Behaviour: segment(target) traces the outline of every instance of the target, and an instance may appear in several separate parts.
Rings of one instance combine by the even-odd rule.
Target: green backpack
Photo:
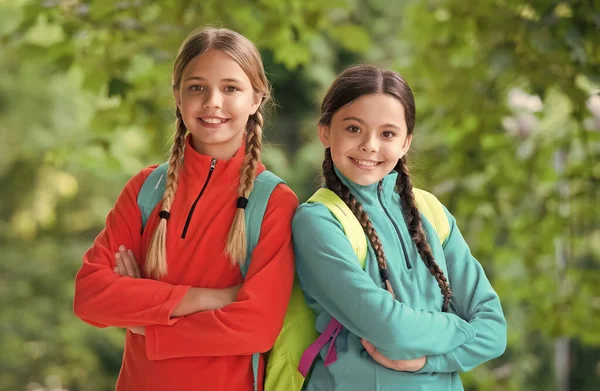
[[[277,185],[286,182],[269,171],[263,171],[256,177],[253,189],[248,198],[248,204],[245,210],[245,216],[247,247],[247,255],[245,263],[241,268],[242,276],[245,278],[251,261],[252,253],[258,242],[263,218],[271,194]],[[147,178],[142,186],[138,195],[137,201],[142,215],[142,230],[143,230],[152,212],[161,201],[165,190],[166,180],[164,180],[168,167],[168,163],[163,163],[154,170]],[[254,378],[254,390],[258,391],[258,377],[259,361],[260,353],[252,354],[252,366]]]
[[[301,391],[306,376],[316,356],[324,346],[330,343],[330,347],[325,362],[326,366],[336,360],[334,341],[342,326],[333,318],[321,336],[315,329],[315,323],[316,317],[314,311],[307,306],[296,275],[294,283],[291,299],[287,310],[282,330],[269,354],[265,379],[264,391]],[[341,224],[348,239],[356,253],[359,264],[364,268],[367,252],[367,240],[361,225],[349,208],[335,193],[328,189],[322,187],[306,202],[313,203],[320,203],[327,207],[334,216]],[[441,204],[437,198],[428,192],[414,188],[413,190],[420,212],[434,228],[441,243],[447,239],[450,229],[449,222]]]

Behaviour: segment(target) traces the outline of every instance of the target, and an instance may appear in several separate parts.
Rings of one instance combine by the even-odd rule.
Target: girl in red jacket
[[[263,119],[261,113],[271,94],[259,52],[251,42],[241,35],[227,29],[202,29],[192,33],[181,46],[173,69],[173,91],[177,107],[177,125],[166,177],[166,188],[162,201],[152,212],[144,229],[136,198],[143,183],[156,166],[144,169],[127,183],[106,219],[106,226],[86,253],[76,279],[74,311],[79,318],[97,327],[117,326],[127,328],[123,362],[116,389],[131,391],[187,390],[236,391],[254,390],[254,378],[251,361],[252,354],[269,350],[281,329],[293,281],[294,269],[291,239],[291,220],[297,206],[297,198],[289,188],[280,183],[271,194],[263,220],[259,240],[245,279],[240,272],[246,253],[243,200],[248,198],[257,175],[265,169],[260,160]]]

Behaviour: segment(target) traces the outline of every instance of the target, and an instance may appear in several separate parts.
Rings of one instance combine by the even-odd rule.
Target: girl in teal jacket
[[[361,224],[368,239],[369,248],[364,270],[360,267],[353,249],[340,224],[326,207],[318,203],[302,204],[293,219],[293,233],[298,275],[309,306],[317,312],[316,328],[321,333],[333,316],[342,324],[343,330],[334,341],[338,359],[326,367],[323,363],[329,347],[322,350],[307,381],[307,391],[348,391],[463,390],[459,374],[501,355],[506,348],[506,323],[499,299],[480,264],[472,255],[451,214],[444,207],[450,226],[450,234],[441,244],[432,225],[419,214],[413,194],[406,156],[412,140],[415,121],[415,106],[412,92],[405,80],[396,73],[371,66],[362,65],[348,68],[334,81],[322,103],[319,136],[326,149],[323,170],[325,186],[334,192],[347,204]]]

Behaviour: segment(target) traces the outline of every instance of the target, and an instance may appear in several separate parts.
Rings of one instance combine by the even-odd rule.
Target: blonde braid
[[[247,200],[253,188],[256,175],[257,166],[260,161],[262,146],[262,132],[263,120],[260,108],[249,120],[247,125],[245,155],[243,163],[240,172],[240,184],[238,190],[238,196]],[[228,236],[226,246],[226,254],[228,254],[234,264],[243,265],[245,261],[247,251],[245,217],[245,208],[238,207],[231,227]]]
[[[178,185],[179,172],[183,163],[183,156],[185,145],[185,137],[187,129],[184,123],[179,108],[176,112],[177,120],[177,130],[174,137],[174,141],[168,167],[167,174],[165,191],[163,197],[161,211],[169,213]],[[153,235],[147,254],[145,266],[145,274],[149,277],[159,279],[167,274],[167,256],[166,252],[167,218],[161,218],[158,225]]]

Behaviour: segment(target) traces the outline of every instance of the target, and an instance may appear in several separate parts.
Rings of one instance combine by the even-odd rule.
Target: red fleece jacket
[[[250,354],[270,350],[281,328],[292,287],[294,272],[293,251],[291,239],[291,221],[298,204],[295,194],[286,185],[279,185],[271,195],[264,218],[258,244],[252,255],[252,261],[246,279],[224,254],[225,241],[235,213],[240,169],[244,155],[243,147],[229,161],[218,160],[209,178],[211,157],[199,154],[191,146],[188,138],[184,154],[184,162],[167,229],[167,253],[168,275],[159,280],[123,277],[114,272],[116,252],[121,244],[133,251],[142,271],[148,246],[158,222],[159,205],[154,210],[141,236],[141,215],[137,202],[137,195],[144,181],[156,166],[146,168],[127,183],[106,220],[106,226],[86,253],[76,279],[74,306],[75,315],[97,327],[114,326],[118,327],[145,326],[145,336],[127,332],[122,366],[116,391],[208,390],[213,391],[250,391],[254,388]],[[227,288],[244,282],[234,303],[219,310],[198,312],[184,317],[172,318],[170,314],[183,298],[190,287]],[[261,163],[258,172],[265,170]]]

